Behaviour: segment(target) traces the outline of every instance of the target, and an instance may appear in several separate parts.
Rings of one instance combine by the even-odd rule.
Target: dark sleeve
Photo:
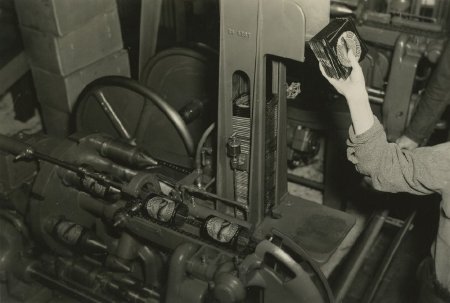
[[[375,122],[371,129],[360,135],[356,136],[351,127],[349,138],[347,142],[348,147],[347,152],[348,159],[355,164],[357,170],[361,173],[371,177],[374,188],[382,191],[391,192],[407,192],[415,194],[429,194],[435,192],[441,193],[443,189],[450,185],[450,142],[430,147],[426,147],[418,148],[412,151],[402,150],[394,143],[388,143],[386,137],[384,130],[377,118],[374,117]]]
[[[419,102],[411,121],[405,132],[406,136],[419,143],[426,139],[431,135],[438,120],[439,120],[446,108],[450,103],[450,40],[449,40],[439,62],[436,67],[425,91],[424,95]]]

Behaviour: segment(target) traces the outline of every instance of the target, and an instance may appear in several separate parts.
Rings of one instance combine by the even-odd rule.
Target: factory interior
[[[370,107],[383,126],[389,142],[394,142],[404,134],[441,58],[450,34],[450,0],[0,0],[0,303],[40,302],[229,303],[290,303],[415,303],[421,290],[420,263],[429,256],[438,228],[441,198],[439,194],[418,195],[377,191],[369,178],[359,173],[347,158],[347,142],[352,121],[345,98],[322,76],[312,41],[331,21],[342,20],[355,34]],[[432,134],[419,145],[435,145],[450,140],[450,106],[433,125]]]

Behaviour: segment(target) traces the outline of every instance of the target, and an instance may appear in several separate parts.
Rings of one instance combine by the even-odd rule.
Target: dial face
[[[213,217],[208,220],[206,224],[206,228],[208,235],[217,241],[224,243],[227,243],[231,241],[238,231],[239,228],[237,224],[234,224],[223,219],[217,217]]]
[[[176,206],[175,202],[162,197],[156,196],[147,201],[146,206],[147,212],[149,216],[160,221],[165,222],[169,222],[173,217],[175,212]]]
[[[350,31],[344,31],[341,35],[337,41],[336,47],[338,58],[341,64],[347,67],[351,67],[350,61],[348,60],[347,55],[349,47],[358,61],[361,55],[361,46],[359,41],[357,37],[354,32]]]

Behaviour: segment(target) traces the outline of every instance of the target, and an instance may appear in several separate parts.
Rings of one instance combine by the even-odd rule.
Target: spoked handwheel
[[[141,84],[133,80],[121,77],[107,77],[96,80],[86,87],[79,98],[76,113],[76,126],[78,131],[89,132],[100,132],[123,138],[135,143],[146,150],[156,158],[192,169],[194,148],[209,125],[216,120],[217,76],[217,56],[210,52],[178,47],[162,51],[149,60],[142,75]]]
[[[136,81],[129,78],[118,76],[107,76],[96,80],[89,84],[80,95],[76,110],[76,127],[78,131],[91,133],[100,132],[121,138],[144,149],[156,158],[188,167],[190,167],[191,159],[195,152],[195,143],[186,123],[180,114],[159,95]],[[153,124],[151,133],[149,130],[149,124]]]
[[[267,302],[274,303],[282,301],[288,303],[307,303],[311,302],[324,303],[335,303],[335,299],[327,281],[317,264],[309,257],[307,253],[296,244],[291,242],[286,246],[277,235],[276,240],[270,239],[261,241],[256,247],[254,253],[246,257],[241,266],[242,267],[248,269],[246,278],[247,284],[247,290],[250,291],[251,302]]]

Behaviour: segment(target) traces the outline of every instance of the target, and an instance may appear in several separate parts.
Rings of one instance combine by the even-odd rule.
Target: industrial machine
[[[317,90],[324,80],[317,73],[317,63],[308,53],[307,41],[328,23],[330,8],[332,16],[354,15],[360,33],[369,46],[368,56],[362,63],[374,112],[383,120],[390,139],[395,140],[405,128],[448,35],[449,4],[446,0],[384,1],[335,0],[308,1],[304,0],[220,0],[220,50],[198,45],[196,50],[180,46],[159,51],[155,56],[160,2],[143,1],[142,17],[148,14],[156,18],[143,18],[140,39],[144,41],[149,33],[152,39],[140,45],[140,57],[150,58],[139,63],[139,82],[120,76],[103,77],[90,83],[79,96],[70,121],[75,132],[66,138],[44,135],[0,137],[0,299],[35,302],[334,302],[335,298],[321,270],[354,225],[353,217],[342,211],[346,185],[358,183],[355,171],[345,159],[344,144],[350,119],[344,103],[334,99],[330,102],[327,90]],[[308,164],[324,147],[325,179],[323,184],[287,175],[287,167]],[[287,179],[323,190],[325,207],[288,194]],[[335,295],[342,299],[362,261],[342,281]],[[177,20],[176,31],[177,41],[187,37],[183,16]],[[188,1],[177,1],[175,11],[179,13]],[[162,23],[172,24],[168,13],[162,15]],[[378,229],[369,226],[372,240]],[[412,219],[403,226],[406,232]],[[358,261],[365,256],[357,253]]]
[[[304,61],[306,41],[328,23],[329,1],[283,0],[220,1],[221,18],[217,118],[203,98],[189,99],[185,107],[176,109],[151,89],[133,80],[118,76],[105,77],[92,82],[82,93],[75,111],[77,132],[64,139],[41,135],[12,138],[0,136],[0,156],[2,206],[0,213],[0,276],[9,296],[19,301],[46,302],[54,300],[92,302],[333,302],[333,295],[321,269],[353,226],[354,219],[345,213],[287,194],[286,159],[286,60]],[[140,107],[132,106],[132,99],[112,98],[122,90],[141,97]],[[199,113],[210,116],[207,124],[194,122]]]

